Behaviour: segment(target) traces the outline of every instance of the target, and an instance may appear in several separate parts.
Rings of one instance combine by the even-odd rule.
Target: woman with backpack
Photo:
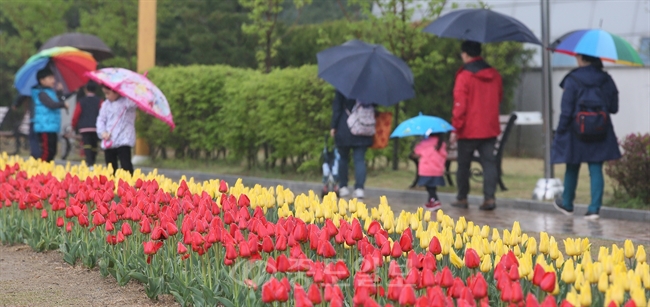
[[[366,176],[365,154],[367,150],[373,143],[374,125],[374,117],[372,119],[372,134],[366,131],[360,126],[356,126],[353,132],[350,126],[350,118],[359,118],[358,123],[364,123],[368,120],[362,115],[368,113],[370,107],[374,116],[374,108],[371,106],[363,106],[353,99],[349,99],[337,90],[335,96],[333,103],[333,113],[330,133],[334,137],[335,143],[340,155],[339,172],[339,196],[344,197],[350,195],[350,191],[348,187],[348,170],[350,158],[350,151],[352,151],[355,171],[355,181],[353,198],[364,198],[364,187]],[[356,127],[361,127],[361,129],[356,129]]]
[[[581,163],[587,163],[590,175],[591,202],[585,215],[586,219],[598,219],[604,191],[604,178],[602,168],[605,161],[620,159],[621,155],[610,115],[618,113],[618,91],[614,82],[610,75],[603,71],[603,65],[600,58],[580,54],[576,55],[578,67],[565,76],[560,85],[564,90],[561,102],[561,112],[551,151],[551,163],[556,164],[566,163],[566,170],[564,180],[564,191],[562,197],[555,200],[554,204],[557,210],[567,215],[572,215],[575,195]]]

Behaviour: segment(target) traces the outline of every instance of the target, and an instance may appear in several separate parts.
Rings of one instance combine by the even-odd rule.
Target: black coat
[[[347,124],[348,114],[345,110],[351,111],[356,103],[356,100],[346,98],[343,94],[338,91],[337,90],[332,104],[333,114],[331,124],[331,128],[336,130],[335,137],[335,143],[337,147],[370,147],[373,142],[373,136],[360,136],[352,135]]]
[[[573,122],[577,114],[577,101],[582,90],[581,85],[568,76],[570,76],[589,86],[600,85],[603,92],[609,99],[608,110],[609,114],[616,114],[619,108],[618,91],[614,82],[610,75],[595,66],[590,65],[572,70],[559,85],[564,89],[561,102],[561,114],[551,150],[551,162],[555,164],[566,163],[576,164],[586,162],[601,162],[619,159],[621,155],[616,135],[610,119],[605,140],[600,142],[584,142],[578,139],[573,129]]]

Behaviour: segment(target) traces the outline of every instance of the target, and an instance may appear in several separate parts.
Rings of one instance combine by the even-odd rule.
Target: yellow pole
[[[139,0],[138,11],[138,34],[137,57],[137,70],[139,73],[143,73],[155,66],[155,62],[156,52],[155,48],[156,42],[156,16],[157,0]],[[136,141],[134,162],[145,160],[149,157],[149,146],[145,139],[138,137]]]

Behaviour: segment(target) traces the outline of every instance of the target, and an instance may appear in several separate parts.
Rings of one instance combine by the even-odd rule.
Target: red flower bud
[[[478,254],[474,249],[470,248],[468,248],[465,253],[465,259],[464,257],[465,266],[471,269],[474,269],[479,267],[481,262]]]

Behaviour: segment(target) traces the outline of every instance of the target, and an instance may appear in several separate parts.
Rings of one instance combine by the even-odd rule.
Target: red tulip
[[[48,217],[48,213],[46,209],[43,209],[41,213],[41,217],[44,219]]]
[[[228,191],[228,187],[227,183],[223,180],[221,180],[219,184],[219,192],[222,193],[227,193]]]
[[[316,283],[312,283],[308,291],[307,295],[310,301],[314,304],[320,304],[322,301],[322,299],[319,287]]]
[[[113,245],[117,244],[117,241],[115,236],[113,235],[108,235],[106,239],[106,241],[109,245]]]
[[[122,233],[126,236],[128,236],[132,234],[132,230],[130,224],[127,222],[123,222],[121,228]]]
[[[225,258],[231,260],[233,260],[237,258],[238,254],[235,248],[234,244],[230,243],[228,244],[226,244],[226,251]],[[194,233],[196,233],[195,231]]]
[[[320,255],[326,258],[331,258],[335,256],[336,252],[330,241],[320,241],[317,252]]]
[[[262,240],[262,250],[267,253],[271,253],[274,249],[274,245],[273,242],[269,236],[264,236],[264,237]]]
[[[287,239],[286,235],[278,235],[280,236],[276,236],[276,240],[275,249],[279,251],[285,251],[287,248]]]
[[[400,258],[402,255],[402,248],[400,243],[396,242],[394,242],[393,245],[391,252],[391,257],[396,258]]]
[[[541,307],[557,307],[557,305],[555,297],[548,295],[544,300],[540,306]]]
[[[354,219],[352,222],[351,236],[353,240],[358,241],[362,239],[363,237],[362,227],[361,226],[358,220],[359,219]]]
[[[474,280],[473,281],[471,286],[471,290],[473,295],[476,300],[479,300],[485,297],[487,297],[488,291],[487,293],[488,287],[488,286],[483,274],[479,273],[477,273]]]
[[[512,281],[516,281],[519,280],[520,277],[518,268],[518,264],[513,264],[515,265],[512,265],[508,274],[508,276]]]
[[[381,226],[378,221],[374,220],[373,220],[369,226],[368,230],[368,234],[372,236],[374,236],[381,228]]]
[[[73,224],[72,222],[68,222],[66,226],[66,232],[68,232],[68,233],[72,231]]]
[[[370,294],[368,288],[369,287],[362,287],[358,288],[355,288],[353,299],[352,301],[354,306],[363,306],[366,301],[366,300],[370,299]]]
[[[293,230],[293,236],[295,240],[299,242],[303,242],[307,241],[308,237],[308,234],[306,226],[304,222],[300,221],[295,227]]]
[[[556,276],[555,272],[546,272],[543,276],[543,277],[539,286],[544,291],[548,293],[552,293],[555,289],[556,283]]]
[[[626,304],[622,307],[635,307],[637,306],[634,300],[628,300]]]
[[[178,242],[177,245],[177,253],[179,254],[183,254],[187,253],[188,250],[187,249],[181,242]]]
[[[398,276],[390,281],[388,287],[388,294],[387,298],[390,300],[394,301],[398,301],[400,297],[400,295],[404,286],[404,282],[402,277]]]
[[[430,242],[429,247],[429,251],[434,255],[438,255],[442,253],[442,248],[439,240],[435,235]]]
[[[143,242],[144,252],[147,255],[153,255],[157,253],[158,249],[160,249],[164,243],[160,242],[146,241],[148,242]]]
[[[540,306],[538,301],[536,297],[532,293],[528,293],[527,297],[526,298],[526,307],[538,307]]]
[[[412,286],[408,284],[403,287],[403,288],[399,296],[399,300],[398,301],[400,305],[405,306],[412,306],[416,304],[415,292]]]
[[[464,257],[465,266],[471,269],[474,269],[479,267],[481,262],[478,254],[474,249],[470,248],[468,248],[465,253],[465,259]]]
[[[401,250],[405,252],[409,252],[412,248],[412,240],[413,240],[411,231],[410,227],[406,229],[405,229],[400,239],[399,244],[401,248]]]
[[[382,256],[390,256],[391,254],[391,249],[390,242],[386,241],[381,246],[381,251],[380,251]],[[379,237],[381,237],[381,235],[376,236]]]
[[[295,304],[296,307],[313,307],[313,303],[309,300],[308,296],[304,289],[300,284],[296,283],[294,287],[293,296],[294,296]]]
[[[420,284],[424,287],[428,287],[435,286],[435,275],[432,270],[426,269],[425,268],[422,272],[421,276],[421,280]]]
[[[345,262],[341,261],[337,261],[335,265],[335,270],[337,278],[341,280],[344,280],[350,277],[350,273],[347,266]]]
[[[427,270],[436,271],[437,267],[436,259],[431,252],[427,252],[422,261],[422,268],[423,270]]]
[[[444,288],[448,288],[452,286],[454,281],[454,279],[451,272],[448,267],[444,267],[441,273],[440,284],[440,286]]]
[[[273,274],[277,272],[277,264],[274,258],[273,257],[269,257],[267,260],[266,268],[266,272],[270,274]]]
[[[262,290],[262,301],[266,303],[271,303],[276,301],[283,302],[288,301],[288,292],[290,291],[290,287],[286,289],[285,285],[277,280],[276,278],[272,277],[267,283],[263,285]]]
[[[560,307],[576,307],[570,303],[565,299],[561,302]]]
[[[57,227],[63,227],[64,225],[64,221],[63,217],[58,217],[56,223]]]
[[[282,254],[277,257],[277,268],[278,272],[285,273],[289,271],[290,265],[288,258],[283,254]]]
[[[405,284],[416,285],[417,285],[420,278],[419,274],[419,270],[415,269],[411,269],[407,275],[406,279],[405,280]]]
[[[533,279],[532,281],[534,285],[538,286],[540,285],[545,273],[545,272],[542,266],[539,263],[535,265],[534,270],[534,274]]]
[[[125,238],[124,234],[120,231],[118,231],[116,238],[117,243],[121,243],[123,242]]]
[[[241,207],[249,207],[250,205],[250,200],[247,195],[243,194],[241,194],[238,200],[238,205]]]
[[[146,216],[144,217],[143,217],[140,223],[140,232],[144,234],[148,234],[151,233],[151,226],[148,218]]]
[[[360,271],[364,273],[371,273],[374,271],[375,267],[373,258],[369,255],[366,255],[363,260],[361,264]]]
[[[523,301],[523,292],[520,284],[518,281],[516,282],[511,283],[512,291],[512,302],[517,303]]]

